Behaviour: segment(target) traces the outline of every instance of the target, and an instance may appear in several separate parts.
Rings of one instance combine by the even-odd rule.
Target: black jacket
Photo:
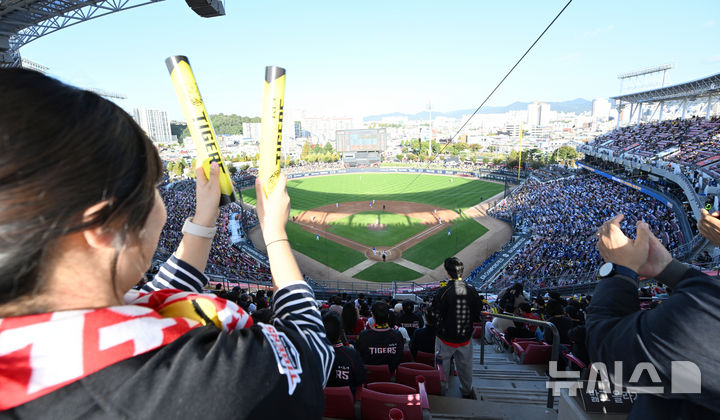
[[[414,313],[407,313],[403,310],[397,317],[396,320],[397,326],[406,328],[409,337],[412,338],[415,330],[418,328],[422,328],[424,325],[422,318]]]
[[[436,328],[435,326],[426,326],[426,327],[415,330],[410,343],[410,350],[414,358],[418,351],[434,354],[435,350]]]
[[[379,365],[388,364],[391,371],[394,371],[399,364],[402,358],[404,347],[404,340],[400,332],[392,329],[374,329],[364,330],[360,333],[357,341],[356,348],[359,352],[364,363],[370,365]]]
[[[437,336],[445,342],[458,343],[465,343],[471,339],[473,332],[473,322],[479,322],[483,304],[476,290],[471,286],[462,281],[450,280],[446,286],[439,289],[434,298],[430,310],[437,316]]]
[[[349,386],[354,393],[356,387],[365,382],[367,374],[359,353],[353,347],[339,345],[335,347],[335,360],[333,364],[332,372],[327,383],[327,387],[336,387]]]
[[[575,321],[574,321],[566,316],[560,317],[550,317],[545,320],[555,325],[558,330],[560,338],[560,343],[565,344],[570,344],[570,339],[568,335],[569,330],[577,326],[579,324]],[[552,333],[552,330],[548,327],[543,327],[543,335],[544,341],[552,344],[555,338]]]
[[[720,282],[674,261],[656,278],[674,289],[672,295],[655,309],[640,311],[639,306],[637,283],[631,279],[620,275],[600,281],[594,292],[592,303],[588,308],[586,324],[588,345],[591,361],[605,363],[612,375],[615,361],[623,361],[622,380],[624,384],[634,386],[662,386],[664,392],[660,395],[640,394],[628,419],[703,419],[720,418],[720,363],[718,353],[720,346],[720,336],[716,333],[720,325]],[[690,394],[672,393],[672,383],[680,384],[678,372],[689,372],[691,380],[701,374],[701,393]],[[637,365],[643,362],[651,363],[659,375],[661,383],[652,383],[646,370],[638,383],[629,383],[630,378]],[[697,366],[698,370],[676,369],[675,379],[671,374],[673,362],[689,361]]]

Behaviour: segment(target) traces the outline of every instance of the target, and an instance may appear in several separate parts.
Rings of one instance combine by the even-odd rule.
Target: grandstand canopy
[[[689,99],[693,99],[699,97],[715,96],[720,95],[720,73],[705,78],[693,81],[651,90],[618,96],[610,98],[621,102],[630,103],[656,102]]]
[[[158,2],[164,0],[0,0],[0,67],[21,67],[20,47],[38,38],[64,28],[92,19],[113,13]],[[203,17],[224,16],[224,5],[223,0],[185,0],[189,7],[199,15]]]

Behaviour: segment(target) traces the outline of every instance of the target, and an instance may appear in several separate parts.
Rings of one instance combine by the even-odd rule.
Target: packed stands
[[[699,175],[704,174],[714,179],[720,179],[720,117],[714,116],[709,119],[698,117],[640,124],[620,128],[597,138],[589,145],[617,156],[622,155],[640,162],[646,163],[683,173],[693,180]]]
[[[528,180],[511,195],[491,210],[491,214],[503,218],[517,220],[516,229],[532,235],[532,240],[506,267],[502,276],[493,284],[493,288],[500,288],[514,281],[527,280],[540,287],[561,286],[594,277],[594,273],[600,265],[601,259],[595,247],[594,235],[600,225],[618,213],[626,215],[622,226],[630,235],[634,235],[635,224],[639,218],[647,221],[666,247],[673,249],[684,242],[674,212],[661,203],[632,189],[593,174],[580,174],[573,177],[545,183],[532,179]]]
[[[224,276],[230,279],[238,279],[262,282],[270,282],[270,271],[266,263],[255,259],[231,244],[228,223],[233,214],[241,214],[246,229],[258,224],[257,216],[253,210],[245,209],[236,202],[229,205],[221,207],[218,230],[213,242],[206,273]],[[185,180],[161,186],[160,191],[167,210],[168,217],[162,232],[156,254],[156,259],[164,260],[171,251],[176,249],[182,238],[181,229],[186,218],[194,214],[195,202],[195,180]]]

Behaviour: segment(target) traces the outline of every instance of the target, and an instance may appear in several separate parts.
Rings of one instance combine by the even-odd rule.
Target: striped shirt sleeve
[[[313,353],[319,357],[319,365],[322,369],[323,387],[325,386],[331,372],[335,355],[334,350],[325,335],[325,331],[312,289],[306,284],[296,283],[278,290],[273,297],[274,325],[297,331],[306,342]]]
[[[161,267],[157,274],[154,276],[153,280],[145,284],[141,290],[144,292],[151,292],[163,289],[177,289],[190,292],[198,293],[202,293],[203,287],[207,284],[209,279],[202,273],[187,263],[179,259],[173,254]]]

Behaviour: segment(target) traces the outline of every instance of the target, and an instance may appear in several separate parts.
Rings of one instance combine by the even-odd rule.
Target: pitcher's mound
[[[367,227],[368,230],[377,231],[382,231],[386,229],[386,225],[384,224],[380,224],[375,223],[371,224],[368,224]]]

